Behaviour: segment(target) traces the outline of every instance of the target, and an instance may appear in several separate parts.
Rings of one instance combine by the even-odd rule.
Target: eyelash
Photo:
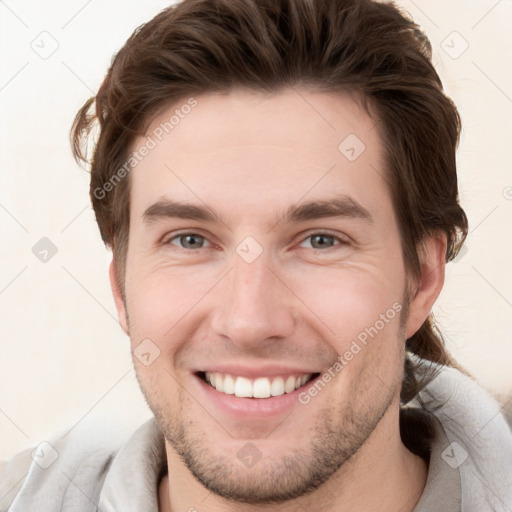
[[[318,231],[309,233],[301,239],[301,244],[305,241],[315,236],[322,236],[331,237],[338,243],[330,247],[322,249],[311,247],[310,249],[320,252],[329,252],[339,247],[349,245],[349,240],[328,231]],[[190,231],[174,234],[170,237],[167,237],[162,240],[162,245],[173,245],[178,249],[187,252],[203,249],[212,248],[210,247],[201,247],[197,249],[188,249],[169,243],[172,241],[188,235],[198,236],[211,244],[208,240],[206,236],[198,232]]]

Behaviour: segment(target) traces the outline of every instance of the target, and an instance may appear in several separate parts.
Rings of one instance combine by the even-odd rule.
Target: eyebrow
[[[284,222],[291,223],[297,223],[321,218],[336,217],[360,219],[370,224],[373,223],[373,218],[368,210],[349,196],[343,195],[333,199],[312,201],[296,205],[291,205],[281,217],[277,224]],[[165,199],[161,199],[146,209],[142,216],[144,223],[149,224],[165,218],[177,218],[200,221],[224,223],[214,211],[206,207]]]
[[[346,195],[343,195],[333,199],[312,201],[296,205],[290,206],[282,218],[286,222],[302,222],[321,218],[332,217],[336,217],[360,219],[365,221],[370,224],[373,223],[373,219],[369,211],[358,202]]]
[[[161,199],[146,209],[142,216],[144,223],[148,224],[166,218],[179,218],[193,220],[214,222],[220,220],[211,210],[205,207],[174,201],[167,199]]]

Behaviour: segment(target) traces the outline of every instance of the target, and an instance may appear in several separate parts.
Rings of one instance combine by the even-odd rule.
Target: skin
[[[381,143],[375,121],[351,96],[291,89],[271,94],[240,90],[197,97],[197,106],[140,162],[131,174],[131,211],[125,287],[126,302],[116,281],[114,262],[110,269],[111,284],[121,325],[131,339],[132,351],[147,337],[160,349],[160,355],[148,366],[133,358],[140,386],[165,435],[169,473],[159,485],[160,511],[254,511],[322,510],[327,511],[412,511],[424,488],[427,472],[426,462],[409,452],[400,440],[398,420],[405,340],[417,331],[427,317],[443,285],[446,241],[442,236],[426,239],[420,254],[422,278],[414,283],[406,274],[397,223],[386,182]],[[256,366],[271,361],[319,372],[327,370],[361,332],[397,303],[404,307],[306,406],[297,402],[288,414],[267,420],[238,421],[221,413],[201,394],[195,372],[212,364],[230,362]],[[348,217],[329,217],[290,222],[282,217],[288,207],[310,201],[331,199],[345,194],[368,210],[373,221]],[[144,223],[143,212],[162,198],[208,207],[221,218],[220,222],[167,217]],[[348,134],[356,134],[367,148],[353,163],[337,149]],[[249,264],[235,250],[248,235],[255,239],[264,252]],[[252,468],[243,464],[236,454],[250,440],[262,457]],[[167,119],[178,106],[174,105],[151,121],[146,136]],[[197,234],[191,245],[179,235]],[[144,143],[144,136],[134,142],[134,149]],[[328,236],[319,247],[317,234]],[[404,304],[408,288],[412,299]]]

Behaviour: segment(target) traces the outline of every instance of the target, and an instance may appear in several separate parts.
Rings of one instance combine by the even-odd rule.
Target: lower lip
[[[265,398],[246,398],[220,392],[207,383],[199,376],[194,375],[206,397],[207,401],[213,405],[217,410],[236,419],[254,420],[258,420],[276,417],[290,411],[295,404],[302,405],[298,400],[300,394],[307,390],[314,383],[318,377],[312,379],[302,386],[290,393],[286,393],[280,396]]]

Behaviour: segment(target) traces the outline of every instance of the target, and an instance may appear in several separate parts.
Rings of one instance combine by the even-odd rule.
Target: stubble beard
[[[249,469],[237,457],[235,452],[231,457],[223,454],[216,443],[212,443],[208,428],[186,414],[193,407],[193,399],[180,388],[179,409],[171,412],[157,400],[153,400],[154,395],[146,390],[143,382],[138,380],[145,397],[166,439],[198,482],[211,492],[229,501],[247,504],[279,504],[307,495],[322,485],[353,458],[374,431],[400,392],[401,378],[396,378],[392,387],[383,386],[372,370],[371,364],[367,364],[357,377],[358,383],[350,394],[349,401],[320,409],[314,426],[304,436],[307,440],[304,447],[291,449],[289,454],[278,457],[264,457]],[[397,356],[405,356],[405,325],[408,309],[407,299],[401,313]],[[301,425],[293,425],[286,420],[273,434],[287,428],[296,430]],[[259,441],[253,440],[253,444],[257,447]],[[402,376],[403,364],[398,373]],[[241,439],[240,448],[244,444]]]
[[[244,466],[234,453],[231,457],[216,453],[215,446],[208,438],[208,433],[192,420],[185,422],[178,419],[167,420],[158,409],[154,410],[157,421],[165,437],[195,478],[209,491],[228,500],[248,504],[277,504],[298,498],[312,492],[328,480],[355,455],[375,429],[389,408],[393,400],[393,395],[389,394],[379,408],[374,407],[362,414],[351,409],[345,411],[342,416],[335,417],[332,408],[326,408],[320,411],[315,427],[311,429],[307,447],[292,449],[290,453],[279,458],[263,458],[250,468]],[[285,425],[284,428],[301,428],[296,425]],[[257,448],[258,440],[252,442]],[[246,443],[241,442],[240,448]]]

